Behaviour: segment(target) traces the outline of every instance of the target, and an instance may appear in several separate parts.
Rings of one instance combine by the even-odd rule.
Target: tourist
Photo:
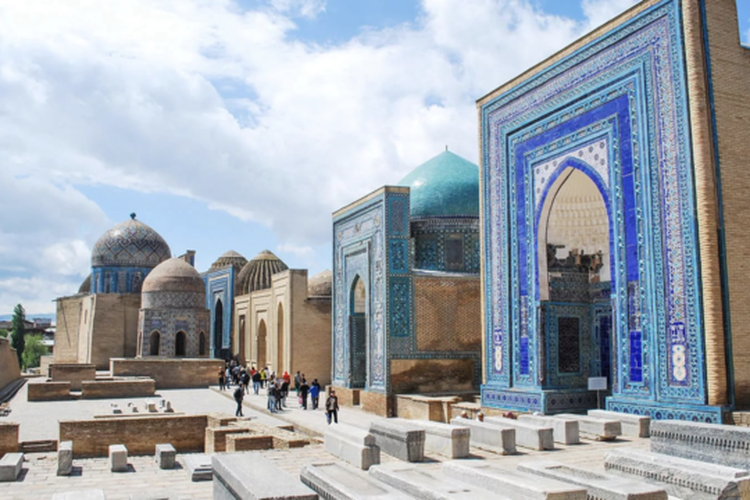
[[[281,402],[283,407],[286,407],[286,399],[288,395],[290,382],[286,379],[282,379],[281,390]]]
[[[266,367],[263,367],[260,372],[261,377],[260,384],[261,388],[265,387],[265,383],[268,375]]]
[[[476,417],[477,421],[482,422],[484,422],[484,416],[483,412],[479,411]]]
[[[317,410],[319,405],[319,399],[320,385],[315,378],[311,385],[309,393],[311,398],[312,406],[312,410]]]
[[[337,417],[338,409],[339,411],[338,399],[336,395],[335,390],[331,389],[328,397],[326,401],[326,414],[327,422],[330,426],[332,419],[337,424],[338,422]]]
[[[231,370],[229,366],[228,365],[225,371],[226,375],[226,384],[227,388],[229,388],[231,384]]]
[[[252,375],[253,387],[255,396],[256,395],[258,395],[261,384],[261,375],[259,371],[257,371]]]
[[[297,396],[299,396],[299,390],[301,383],[301,378],[300,371],[297,371],[294,377],[294,386]]]
[[[272,413],[276,413],[275,404],[275,395],[276,391],[275,389],[275,385],[270,382],[267,386],[267,407],[268,411]]]
[[[224,391],[226,387],[225,380],[225,373],[223,369],[219,369],[218,374],[220,390]]]
[[[282,378],[287,384],[287,387],[291,382],[291,377],[287,371],[284,371]]]
[[[303,377],[302,384],[299,389],[299,397],[300,405],[302,406],[303,410],[307,410],[307,398],[310,387],[307,383]]]
[[[242,373],[241,378],[242,384],[246,394],[249,394],[249,386],[251,379],[249,373],[243,370],[241,373]]]
[[[283,380],[277,377],[274,382],[275,388],[275,402],[276,410],[280,412],[282,411],[282,401],[283,395],[282,390],[282,386]]]
[[[243,417],[242,408],[244,394],[243,390],[241,386],[240,386],[235,389],[233,396],[237,403],[237,407],[236,411],[235,416],[239,417]]]

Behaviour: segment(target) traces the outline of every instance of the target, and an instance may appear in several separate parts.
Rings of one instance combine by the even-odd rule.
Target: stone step
[[[254,500],[275,499],[298,500],[317,500],[318,496],[311,490],[265,457],[250,453],[241,454],[218,454],[213,456],[212,461],[214,493],[214,498],[219,499]]]
[[[750,429],[741,427],[717,424],[699,423],[671,420],[653,421],[650,428],[651,438],[651,451],[684,458],[744,469],[750,469]]]
[[[554,449],[554,442],[553,429],[550,427],[539,427],[535,425],[521,421],[500,417],[487,417],[484,422],[502,427],[515,429],[515,433],[516,445],[535,450],[549,450]]]
[[[579,433],[579,425],[577,420],[560,419],[553,416],[519,415],[518,421],[541,427],[552,428],[555,442],[567,445],[576,444],[580,444]]]
[[[645,481],[665,488],[668,494],[680,498],[712,499],[750,498],[750,474],[747,470],[665,455],[632,448],[614,448],[605,455],[605,470],[610,473]]]
[[[622,434],[627,436],[644,438],[649,437],[650,422],[651,420],[649,416],[629,414],[603,410],[589,410],[588,415],[595,418],[611,419],[620,421]]]
[[[412,422],[425,430],[425,450],[429,452],[436,453],[451,458],[463,458],[469,456],[470,452],[470,436],[471,432],[468,426],[464,426],[424,420],[413,420]]]
[[[368,470],[372,465],[380,464],[380,449],[375,443],[375,438],[369,431],[346,424],[337,424],[329,427],[324,436],[324,446],[326,451],[357,468],[363,470]]]
[[[206,454],[191,454],[186,456],[181,460],[183,465],[192,481],[210,481],[213,477],[212,463],[211,456]]]
[[[557,480],[586,488],[588,497],[603,500],[667,500],[667,493],[663,488],[616,476],[598,473],[570,466],[554,461],[532,461],[519,464],[518,470],[532,474]]]
[[[424,458],[425,436],[425,431],[406,420],[395,418],[378,420],[371,422],[370,428],[370,432],[375,438],[376,444],[380,447],[381,451],[401,460],[412,462],[421,462]]]
[[[465,482],[445,477],[443,473],[438,469],[401,463],[390,463],[373,467],[369,471],[370,476],[415,498],[430,500],[508,500],[509,497],[500,495]]]
[[[592,417],[586,415],[568,414],[558,414],[554,417],[578,421],[579,425],[579,434],[583,437],[594,440],[601,441],[606,441],[613,440],[622,434],[620,421],[611,419],[604,419]]]
[[[305,465],[301,473],[301,479],[303,483],[319,494],[321,498],[328,500],[404,500],[413,498],[371,477],[366,473],[352,467],[337,463],[318,463]]]
[[[552,479],[544,478],[519,471],[501,467],[490,461],[452,461],[444,463],[443,470],[446,476],[461,480],[491,491],[499,491],[511,498],[523,500],[587,500],[587,493],[585,488]]]
[[[516,454],[516,433],[515,429],[500,427],[484,422],[460,418],[453,418],[450,423],[456,425],[469,427],[471,432],[470,439],[471,446],[501,454]]]
[[[58,444],[57,440],[42,440],[38,441],[24,441],[19,444],[20,451],[26,453],[30,453],[53,452],[57,451]]]

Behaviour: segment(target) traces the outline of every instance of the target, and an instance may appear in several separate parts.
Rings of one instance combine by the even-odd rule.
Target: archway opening
[[[154,331],[150,334],[149,343],[149,354],[152,356],[159,356],[160,350],[160,334],[158,331]]]
[[[214,311],[214,319],[213,326],[214,330],[213,334],[214,338],[214,357],[223,359],[223,314],[224,316],[222,299],[217,299]]]
[[[567,166],[553,182],[541,208],[538,230],[538,269],[539,299],[542,313],[540,343],[547,346],[545,385],[558,388],[586,388],[588,377],[604,376],[611,382],[611,353],[612,337],[611,320],[610,221],[605,196],[591,177],[582,169]]]
[[[284,370],[287,369],[284,362],[284,354],[285,344],[284,340],[285,336],[284,329],[284,310],[283,305],[280,301],[277,308],[277,355],[276,370],[278,374],[283,374]]]
[[[257,343],[257,355],[258,369],[266,366],[267,362],[267,331],[266,322],[263,320],[261,320],[258,326]]]
[[[185,332],[179,331],[175,337],[175,356],[186,356],[186,336]]]
[[[239,315],[239,331],[238,335],[239,351],[239,358],[242,365],[246,365],[246,319],[245,315]]]
[[[357,275],[352,284],[350,295],[350,334],[349,338],[350,344],[350,386],[353,388],[364,388],[366,383],[367,373],[367,344],[366,340],[367,332],[367,292],[364,281]]]
[[[206,354],[206,337],[204,332],[200,332],[199,337],[199,356],[205,356]]]

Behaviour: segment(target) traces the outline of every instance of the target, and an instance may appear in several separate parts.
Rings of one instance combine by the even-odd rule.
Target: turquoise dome
[[[411,218],[450,217],[479,217],[479,169],[477,165],[449,151],[445,151],[415,169],[401,180],[398,185],[412,188],[410,194]]]

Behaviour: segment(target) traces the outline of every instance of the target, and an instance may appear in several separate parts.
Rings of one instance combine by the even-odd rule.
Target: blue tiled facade
[[[229,266],[213,271],[201,274],[206,284],[206,307],[210,312],[210,351],[213,358],[227,359],[233,355],[231,343],[232,313],[235,295],[235,282],[237,273],[234,267]]]
[[[707,405],[695,203],[680,6],[678,1],[666,0],[652,7],[481,106],[482,127],[484,244],[486,383],[482,388],[483,405],[550,413],[595,407],[595,396],[585,390],[585,379],[607,369],[611,374],[611,392],[606,408],[660,418],[680,418],[718,422],[724,409]],[[549,302],[540,298],[539,271],[539,229],[541,209],[555,179],[569,167],[585,173],[597,187],[607,208],[611,282],[592,292],[593,299],[585,304]],[[558,326],[579,327],[580,360],[565,359],[569,369],[561,372],[555,364],[559,358]]]

